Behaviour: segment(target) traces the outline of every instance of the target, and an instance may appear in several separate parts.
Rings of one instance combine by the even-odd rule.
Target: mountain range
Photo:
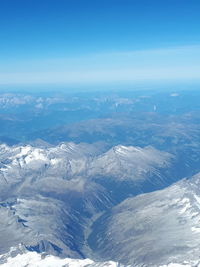
[[[112,95],[90,94],[59,97],[45,92],[42,96],[35,94],[8,94],[0,95],[0,123],[1,127],[0,148],[0,265],[21,267],[30,266],[130,266],[137,267],[180,266],[198,266],[200,262],[199,255],[200,223],[200,193],[199,189],[200,177],[200,142],[199,113],[196,92],[192,98],[186,92],[155,94],[148,92]],[[167,98],[168,104],[164,103]]]

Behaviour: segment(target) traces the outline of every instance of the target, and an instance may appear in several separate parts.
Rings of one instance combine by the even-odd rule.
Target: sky
[[[10,84],[14,85],[23,84],[92,84],[114,82],[157,81],[200,80],[200,0],[195,0],[0,0],[0,84]]]

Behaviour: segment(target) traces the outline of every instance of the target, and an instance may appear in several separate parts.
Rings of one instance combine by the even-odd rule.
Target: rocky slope
[[[194,263],[199,261],[200,249],[200,173],[190,179],[185,179],[163,190],[141,195],[133,198],[129,198],[124,201],[105,214],[96,221],[93,226],[93,230],[89,238],[89,243],[99,258],[106,260],[111,259],[135,266],[155,266],[166,265],[174,262],[188,266],[199,266]]]

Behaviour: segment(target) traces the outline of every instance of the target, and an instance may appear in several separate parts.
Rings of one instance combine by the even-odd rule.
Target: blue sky
[[[113,0],[0,0],[0,84],[43,84],[47,83],[58,84],[76,84],[89,83],[139,81],[159,80],[163,81],[170,80],[200,80],[200,0],[195,0]]]

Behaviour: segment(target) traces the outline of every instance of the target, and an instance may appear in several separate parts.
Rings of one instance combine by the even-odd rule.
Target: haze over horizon
[[[0,30],[1,34],[0,53],[1,58],[0,67],[0,85],[6,85],[69,84],[76,85],[110,83],[126,83],[150,81],[168,82],[187,81],[200,81],[200,57],[199,12],[200,2],[195,0],[187,1],[170,0],[163,2],[155,0],[151,1],[144,0],[140,1],[133,0],[117,1],[112,0],[94,1],[88,0],[84,1],[44,0],[17,0],[2,0],[0,4]]]

